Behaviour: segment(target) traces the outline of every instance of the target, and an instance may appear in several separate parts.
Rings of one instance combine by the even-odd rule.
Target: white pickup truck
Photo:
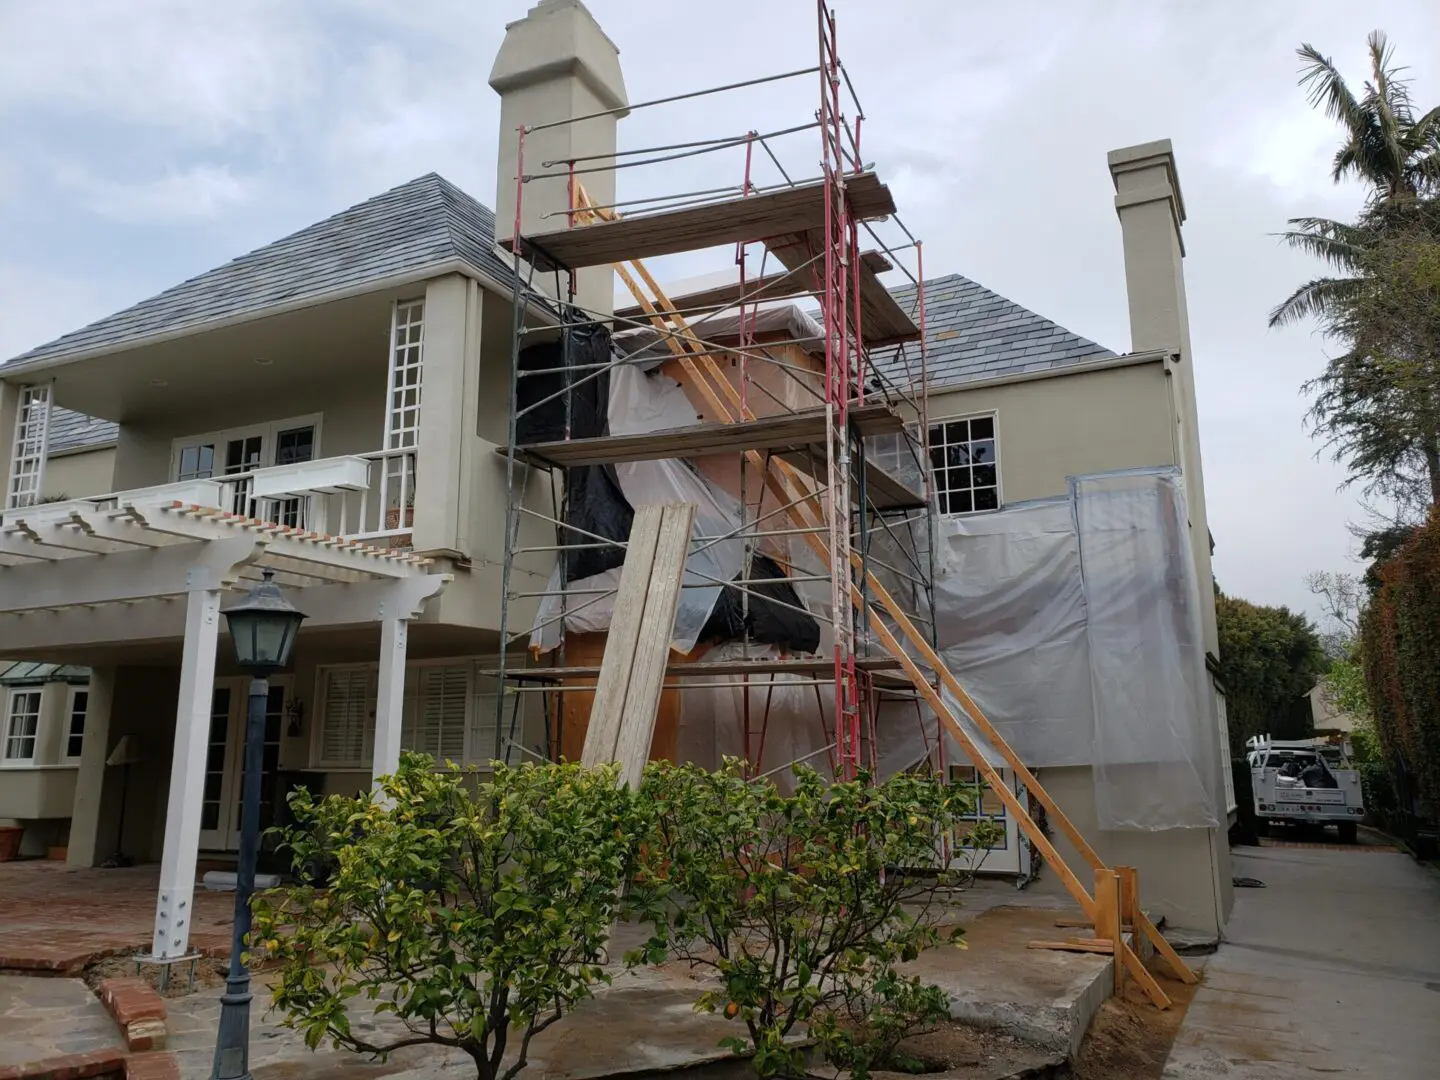
[[[1350,765],[1342,748],[1322,740],[1278,741],[1264,735],[1247,739],[1247,757],[1251,772],[1258,832],[1265,836],[1271,823],[1287,823],[1305,825],[1335,825],[1342,843],[1355,843],[1358,835],[1358,824],[1365,814],[1359,775]]]

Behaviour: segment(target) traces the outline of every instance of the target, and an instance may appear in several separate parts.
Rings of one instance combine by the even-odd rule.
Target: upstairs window
[[[931,466],[940,514],[960,514],[998,509],[1001,505],[995,416],[994,414],[947,421],[932,425],[929,434]]]

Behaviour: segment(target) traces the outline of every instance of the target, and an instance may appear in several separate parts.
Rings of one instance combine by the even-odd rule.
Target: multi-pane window
[[[10,694],[4,745],[4,761],[12,763],[28,763],[34,760],[41,705],[41,690],[15,690]]]
[[[414,447],[417,443],[420,413],[423,338],[423,300],[398,301],[393,309],[392,345],[386,418],[386,450]]]
[[[88,690],[71,690],[68,718],[65,740],[65,758],[78,761],[82,754],[86,715],[88,704]]]
[[[930,429],[930,456],[940,514],[957,514],[998,509],[1000,501],[997,443],[994,416],[981,416],[933,424]]]

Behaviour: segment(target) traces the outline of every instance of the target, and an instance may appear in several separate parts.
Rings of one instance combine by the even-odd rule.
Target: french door
[[[214,851],[238,851],[242,814],[245,733],[249,678],[239,677],[217,680],[213,691],[201,817],[200,849]],[[261,780],[261,830],[272,825],[277,770],[289,679],[273,678],[270,683],[265,719]]]
[[[1024,879],[1030,877],[1030,860],[1029,849],[1015,819],[997,793],[985,786],[973,765],[950,765],[949,780],[952,785],[973,790],[977,798],[976,812],[956,829],[956,844],[950,866],[957,869],[975,869],[984,874],[1014,875]],[[1003,839],[982,852],[962,847],[974,822],[983,820],[994,823],[1003,829]],[[998,769],[1003,782],[1018,796],[1023,806],[1027,798],[1025,787],[1017,783],[1011,769]]]
[[[303,499],[264,500],[263,508],[251,495],[247,474],[258,469],[313,460],[317,448],[319,426],[312,417],[229,430],[177,440],[174,448],[172,474],[175,481],[231,477],[237,477],[232,486],[230,511],[247,517],[261,517],[281,525],[303,526]]]

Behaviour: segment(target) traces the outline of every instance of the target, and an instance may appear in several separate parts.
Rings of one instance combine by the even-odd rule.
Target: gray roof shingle
[[[494,212],[433,171],[171,288],[141,302],[15,357],[10,363],[20,364],[85,352],[124,349],[154,336],[249,314],[386,279],[458,258],[507,285],[512,281],[511,268],[494,253]]]
[[[1078,335],[960,275],[954,274],[925,281],[928,386],[931,390],[977,380],[1065,366],[1116,356],[1114,352]],[[919,380],[919,347],[910,345],[903,354],[899,348],[877,350],[870,358],[883,375],[900,386]],[[902,308],[915,316],[917,289],[913,284],[891,290]]]
[[[118,435],[118,425],[114,422],[91,417],[56,405],[52,410],[49,423],[48,444],[50,453],[62,452],[106,445],[116,442]]]

